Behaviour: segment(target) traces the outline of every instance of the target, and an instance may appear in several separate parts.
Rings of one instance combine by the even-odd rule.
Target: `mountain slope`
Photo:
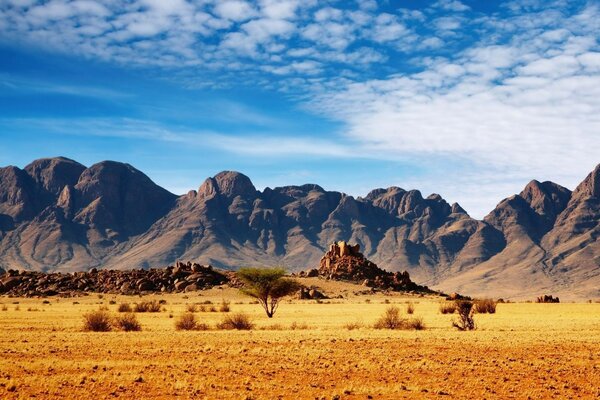
[[[294,271],[316,267],[323,252],[335,241],[344,240],[360,244],[366,257],[389,271],[408,271],[416,282],[445,290],[477,295],[528,297],[544,292],[582,298],[600,296],[600,246],[597,240],[600,229],[600,165],[573,192],[552,182],[531,181],[521,193],[505,199],[481,221],[473,219],[457,203],[450,205],[436,193],[424,198],[419,191],[393,187],[373,190],[363,198],[325,190],[318,185],[288,186],[258,191],[246,175],[231,171],[225,171],[205,180],[199,189],[178,197],[154,184],[148,177],[128,164],[106,161],[87,168],[75,161],[60,157],[34,161],[22,170],[15,167],[0,168],[0,267],[68,271],[100,267],[124,269],[166,265],[182,259],[228,268],[250,265],[283,265]]]

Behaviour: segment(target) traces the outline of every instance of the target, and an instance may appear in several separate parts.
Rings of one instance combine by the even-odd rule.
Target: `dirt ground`
[[[92,294],[86,297],[37,299],[0,298],[0,399],[90,399],[161,399],[165,398],[236,399],[382,399],[424,398],[491,399],[600,398],[600,304],[541,304],[521,303],[499,304],[496,314],[476,314],[477,331],[459,332],[450,326],[454,316],[439,313],[440,298],[396,295],[354,295],[361,287],[339,283],[327,283],[326,292],[343,295],[344,299],[284,301],[273,319],[267,319],[260,307],[231,288],[182,294],[135,297]],[[106,306],[115,317],[121,302],[133,303],[148,299],[165,300],[164,310],[158,313],[137,313],[142,332],[83,332],[83,313]],[[371,328],[374,322],[392,303],[405,312],[408,301],[414,304],[414,316],[422,317],[428,329],[421,331],[378,330]],[[217,311],[223,298],[231,302],[231,313],[242,312],[250,315],[256,326],[252,331],[225,331],[214,327],[228,314]],[[194,314],[212,328],[205,331],[176,331],[175,322],[189,304],[206,302],[206,311]],[[217,312],[208,311],[213,304]]]

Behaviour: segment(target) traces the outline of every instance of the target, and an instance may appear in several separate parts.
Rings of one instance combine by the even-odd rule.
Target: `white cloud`
[[[220,1],[215,4],[214,10],[216,14],[220,17],[238,22],[247,20],[252,18],[256,15],[256,11],[249,3],[245,1],[235,0],[227,0],[223,1]]]

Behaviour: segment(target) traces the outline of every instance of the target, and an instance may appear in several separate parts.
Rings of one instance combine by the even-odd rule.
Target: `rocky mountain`
[[[88,270],[94,267],[119,269],[146,268],[172,264],[179,259],[228,268],[250,265],[283,265],[294,271],[318,267],[321,256],[332,242],[343,240],[359,244],[365,256],[391,273],[407,270],[415,282],[449,292],[512,298],[529,298],[544,292],[558,294],[564,299],[600,297],[600,245],[597,241],[600,217],[600,165],[572,192],[552,182],[530,182],[521,193],[505,199],[483,220],[472,219],[458,204],[449,204],[436,193],[424,198],[419,191],[393,187],[373,190],[363,199],[325,190],[318,185],[286,186],[258,191],[247,176],[228,170],[205,180],[199,189],[178,197],[159,187],[141,172],[127,164],[105,161],[88,168],[66,157],[36,160],[22,170],[13,166],[0,168],[0,267],[48,271]]]

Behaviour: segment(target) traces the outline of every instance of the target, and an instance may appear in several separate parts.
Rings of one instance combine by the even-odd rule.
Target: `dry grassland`
[[[454,316],[439,314],[439,299],[393,295],[352,296],[352,291],[361,288],[339,283],[328,283],[326,290],[345,294],[346,298],[322,302],[293,300],[283,303],[273,319],[269,320],[258,306],[232,289],[216,289],[188,294],[145,296],[143,300],[166,299],[165,312],[136,314],[142,326],[142,332],[82,332],[83,314],[105,305],[116,317],[119,304],[139,302],[139,297],[96,295],[71,299],[28,299],[0,298],[7,309],[0,312],[0,399],[112,399],[204,398],[209,399],[376,399],[428,398],[485,399],[599,398],[600,394],[600,304],[499,304],[495,315],[476,315],[477,331],[459,332],[450,327]],[[251,316],[256,326],[252,331],[226,331],[213,328],[226,314],[218,312],[196,312],[197,319],[212,328],[206,331],[175,331],[175,322],[190,304],[211,301],[217,308],[222,299],[231,300],[231,312],[244,312]],[[373,330],[372,324],[389,306],[386,300],[399,306],[404,313],[408,301],[414,304],[414,316],[422,317],[427,327],[424,331]]]

